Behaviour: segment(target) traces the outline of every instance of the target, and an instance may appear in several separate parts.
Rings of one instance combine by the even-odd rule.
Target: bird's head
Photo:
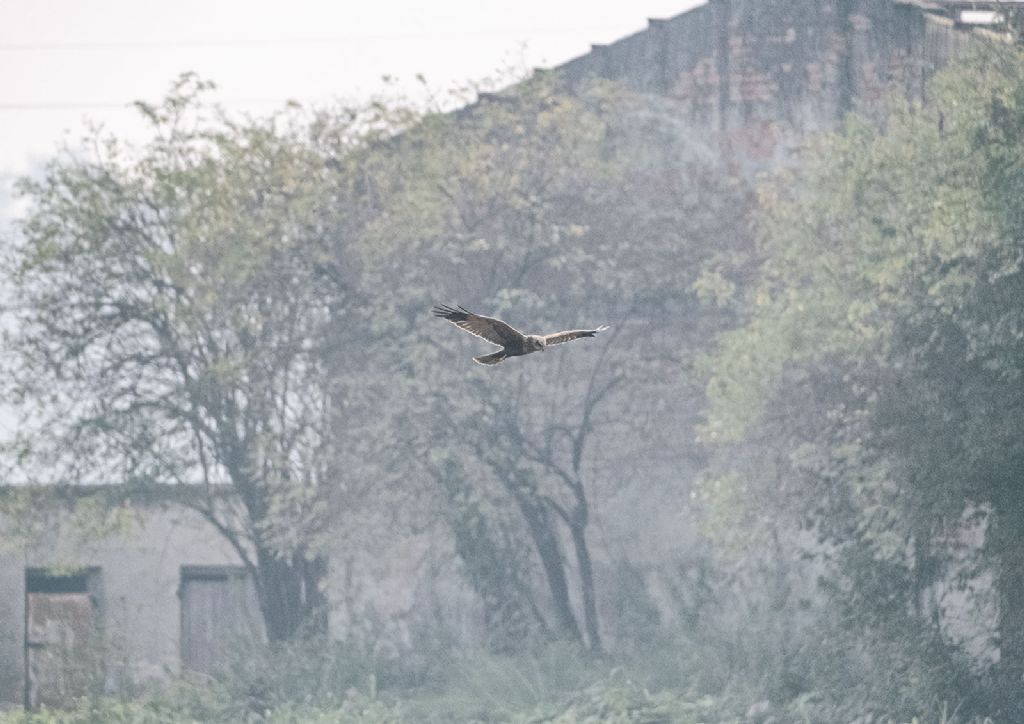
[[[529,335],[526,337],[528,349],[531,351],[544,351],[545,345],[544,341],[541,337],[534,335]]]

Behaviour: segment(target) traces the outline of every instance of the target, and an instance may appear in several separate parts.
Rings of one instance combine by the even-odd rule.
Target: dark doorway
[[[58,707],[102,687],[104,676],[104,664],[102,652],[100,580],[99,569],[94,568],[65,573],[56,573],[46,569],[26,569],[25,631],[25,705],[29,708],[37,708],[42,705]]]
[[[184,669],[210,674],[224,669],[230,662],[232,651],[259,638],[260,633],[258,604],[250,576],[242,567],[182,566],[179,594],[181,602],[181,644],[182,664]]]

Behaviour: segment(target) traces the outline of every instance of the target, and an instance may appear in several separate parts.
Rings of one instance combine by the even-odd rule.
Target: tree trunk
[[[530,533],[543,566],[553,601],[556,633],[562,637],[579,643],[583,642],[579,626],[571,607],[563,557],[556,532],[552,529],[548,512],[542,501],[516,487],[513,492],[518,505],[526,520]]]
[[[493,527],[468,494],[469,488],[452,465],[439,477],[449,494],[449,506],[446,512],[449,527],[454,537],[456,553],[462,560],[466,577],[481,599],[484,609],[484,623],[490,649],[502,653],[513,653],[519,651],[528,643],[532,629],[538,625],[543,629],[545,624],[538,611],[533,611],[529,605],[529,593],[517,559],[510,549],[500,543],[501,535],[493,532]],[[531,611],[538,620],[531,626]]]
[[[1008,721],[1024,721],[1024,520],[1018,506],[1008,506],[996,512],[994,536],[999,563],[997,586],[998,590],[999,616],[998,620],[1000,659],[998,670],[998,678],[1003,700],[1003,720]]]
[[[303,636],[320,636],[328,634],[328,608],[322,585],[327,573],[327,560],[321,555],[308,560],[300,551],[286,557],[261,548],[257,552],[257,591],[268,638],[272,642],[284,642]]]
[[[598,626],[598,620],[592,564],[585,535],[586,529],[586,520],[585,513],[581,520],[574,521],[571,531],[579,569],[579,574],[584,613],[584,622],[590,650],[595,653],[600,653],[603,648]]]

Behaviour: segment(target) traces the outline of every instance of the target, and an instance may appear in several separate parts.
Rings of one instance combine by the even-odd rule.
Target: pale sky
[[[143,127],[130,105],[133,100],[159,101],[179,74],[190,70],[219,85],[216,99],[237,111],[268,112],[290,100],[315,104],[334,100],[357,101],[379,93],[384,75],[394,76],[403,87],[414,88],[416,74],[423,74],[431,87],[439,90],[486,78],[502,67],[552,67],[589,51],[591,43],[609,43],[646,27],[648,18],[669,18],[704,2],[697,0],[436,0],[432,3],[409,0],[163,0],[0,0],[0,245],[11,232],[11,221],[24,211],[11,195],[13,179],[39,168],[64,139],[72,144],[83,135],[87,119],[122,137],[141,140]],[[13,423],[9,412],[0,406],[0,434],[11,431]]]
[[[701,0],[440,0],[429,3],[407,0],[184,0],[173,2],[144,0],[0,0],[0,232],[19,211],[10,197],[12,180],[38,166],[65,136],[72,142],[81,136],[87,118],[122,136],[136,137],[142,129],[129,105],[135,99],[158,101],[176,76],[190,70],[219,85],[217,98],[232,109],[266,113],[290,99],[308,103],[366,98],[382,89],[381,77],[389,74],[410,85],[418,72],[437,90],[484,78],[503,66],[550,67],[587,52],[591,43],[608,43],[644,28],[649,17],[667,18],[700,4]]]

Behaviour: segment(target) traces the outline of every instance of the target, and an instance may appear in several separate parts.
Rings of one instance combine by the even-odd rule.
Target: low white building
[[[57,704],[88,691],[132,690],[186,669],[209,672],[223,662],[237,637],[262,637],[260,614],[251,582],[234,551],[202,517],[173,500],[178,496],[171,490],[148,495],[151,502],[122,509],[115,531],[83,530],[68,511],[88,498],[89,491],[69,492],[47,512],[27,511],[34,526],[23,520],[0,519],[0,688],[0,706]],[[95,516],[83,515],[82,520],[95,522]]]

